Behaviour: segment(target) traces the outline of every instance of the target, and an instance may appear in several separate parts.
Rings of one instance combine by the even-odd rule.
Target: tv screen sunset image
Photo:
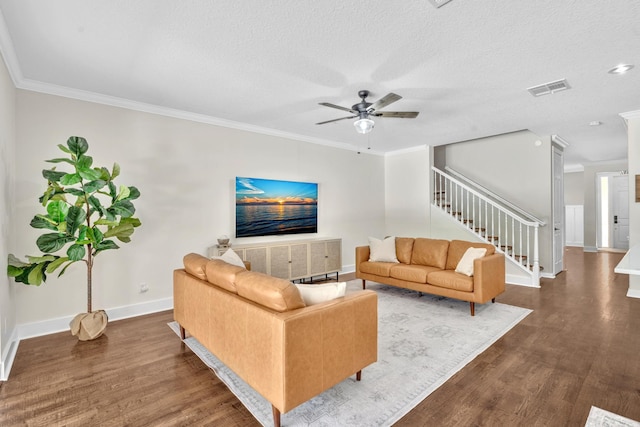
[[[290,234],[311,233],[317,233],[317,216],[318,184],[312,183],[251,178],[236,177],[236,237],[245,237]]]

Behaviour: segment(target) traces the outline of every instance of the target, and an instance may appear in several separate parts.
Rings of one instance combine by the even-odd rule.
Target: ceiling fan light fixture
[[[365,134],[370,132],[373,128],[375,123],[374,122],[374,121],[368,118],[362,118],[355,121],[354,124],[355,127],[357,132],[361,134]]]

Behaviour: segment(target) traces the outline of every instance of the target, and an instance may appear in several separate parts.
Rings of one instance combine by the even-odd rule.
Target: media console
[[[318,239],[264,242],[233,245],[230,249],[237,253],[240,258],[251,263],[251,270],[265,273],[275,277],[291,280],[303,280],[323,275],[327,278],[329,274],[336,273],[336,281],[342,268],[341,245],[341,238],[320,238]],[[208,248],[208,257],[220,256],[230,248],[213,246]]]

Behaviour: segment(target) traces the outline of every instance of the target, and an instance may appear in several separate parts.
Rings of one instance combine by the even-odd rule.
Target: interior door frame
[[[615,172],[598,172],[595,177],[596,181],[595,185],[596,189],[596,247],[598,250],[603,249],[615,249],[613,239],[613,221],[607,217],[609,225],[609,242],[602,242],[602,198],[603,200],[601,181],[601,177],[611,177],[622,176],[627,175],[620,171]],[[612,197],[611,191],[613,186],[612,184],[612,180],[608,180],[608,204],[611,209]]]
[[[566,233],[564,198],[564,163],[563,150],[555,146],[552,146],[552,226],[553,228],[551,236],[552,244],[552,274],[555,275],[564,270],[564,252]],[[556,185],[556,180],[560,181]],[[556,166],[559,166],[557,171]]]

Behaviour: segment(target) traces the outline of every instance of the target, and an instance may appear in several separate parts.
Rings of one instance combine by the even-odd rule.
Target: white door
[[[564,210],[564,194],[563,190],[564,186],[563,179],[564,170],[563,161],[563,152],[553,146],[553,178],[553,245],[553,259],[552,274],[557,274],[563,270],[564,239],[565,235]]]
[[[611,216],[613,235],[613,247],[617,249],[629,249],[629,197],[628,193],[629,179],[628,175],[613,176],[611,185],[612,203]]]

